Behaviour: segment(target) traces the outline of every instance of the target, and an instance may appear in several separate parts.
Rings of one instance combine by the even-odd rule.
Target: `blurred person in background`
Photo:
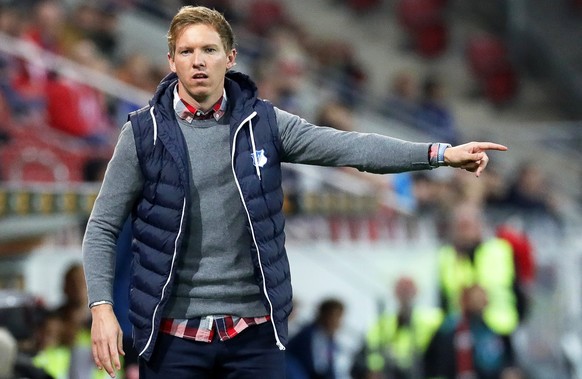
[[[336,365],[339,352],[339,348],[336,341],[336,334],[340,327],[343,319],[344,311],[344,305],[341,300],[329,298],[324,300],[319,304],[317,314],[314,321],[303,327],[289,342],[287,349],[287,356],[291,356],[290,360],[297,362],[307,375],[306,379],[334,379],[338,378]]]
[[[458,379],[462,378],[483,379],[517,379],[522,378],[520,370],[515,366],[513,353],[505,338],[492,330],[484,320],[484,312],[487,306],[488,297],[485,289],[477,285],[472,285],[462,290],[460,303],[461,307],[459,312],[449,314],[429,344],[424,358],[426,378],[433,379]]]
[[[461,136],[457,128],[456,121],[453,113],[446,101],[446,88],[442,78],[432,75],[428,75],[424,80],[422,86],[422,96],[417,113],[416,123],[418,127],[434,138],[454,144],[461,140]]]
[[[540,218],[557,216],[558,212],[558,205],[556,193],[552,189],[549,179],[543,169],[534,163],[524,162],[518,167],[517,172],[510,184],[506,195],[501,202],[502,206],[528,217],[535,217]]]
[[[94,145],[109,146],[118,133],[118,128],[114,128],[110,120],[105,97],[101,91],[91,86],[57,74],[52,74],[46,84],[48,122],[51,127],[68,134],[80,138],[89,143]],[[76,42],[71,48],[69,57],[75,62],[85,67],[104,73],[110,71],[110,63],[102,56],[93,42],[87,39]]]
[[[44,88],[42,83],[29,83],[26,64],[21,59],[0,51],[0,96],[4,98],[9,115],[2,113],[2,122],[8,124],[12,119],[22,124],[27,124],[31,121],[43,120],[45,116],[45,107]],[[22,38],[29,27],[27,16],[28,9],[25,5],[15,2],[0,3],[0,33],[5,33],[8,38]]]
[[[149,92],[153,93],[159,81],[163,76],[158,75],[158,69],[144,53],[135,52],[127,55],[121,60],[120,65],[116,67],[115,76],[123,82]],[[140,109],[143,105],[127,100],[119,99],[113,104],[114,120],[117,125],[122,125],[126,120],[129,113]]]
[[[0,327],[0,379],[14,379],[14,368],[16,361],[18,350],[17,342],[7,328]]]
[[[446,314],[460,312],[463,289],[477,284],[484,289],[488,298],[487,304],[483,311],[483,319],[489,328],[509,341],[520,322],[517,291],[520,291],[517,280],[512,247],[506,240],[494,237],[487,238],[485,234],[485,218],[481,207],[473,203],[465,202],[457,205],[451,211],[448,227],[448,242],[438,250],[438,267],[439,289],[442,307]]]
[[[505,146],[488,142],[473,142],[453,147],[443,143],[414,143],[379,135],[340,131],[332,128],[316,126],[257,97],[257,87],[248,76],[231,70],[237,62],[232,28],[220,13],[204,7],[188,6],[180,9],[170,24],[167,55],[171,73],[161,81],[149,105],[130,115],[122,130],[88,223],[83,243],[83,257],[92,315],[92,344],[95,363],[113,376],[121,366],[119,355],[124,355],[122,331],[113,310],[113,284],[116,240],[130,212],[132,216],[133,252],[129,316],[133,326],[134,345],[139,353],[140,378],[188,377],[195,378],[282,378],[285,374],[285,345],[287,341],[287,319],[292,307],[290,272],[285,247],[281,162],[307,163],[328,166],[348,166],[379,174],[452,166],[474,172],[478,177],[488,164],[487,150],[506,150]]]
[[[0,326],[0,379],[56,379],[51,377],[41,369],[35,367],[27,355],[23,354],[19,351],[18,341],[13,336],[9,329]]]
[[[417,77],[411,72],[406,70],[402,70],[394,74],[390,82],[390,86],[388,94],[381,107],[380,112],[390,117],[401,121],[408,124],[414,124],[414,118],[418,113],[419,106],[418,101],[419,91]]]
[[[30,59],[26,61],[20,60],[14,83],[16,89],[30,98],[46,97],[46,85],[51,73],[44,65],[46,58],[44,58],[44,51],[54,54],[59,54],[63,55],[66,53],[63,41],[63,34],[66,15],[64,5],[58,0],[41,0],[33,4],[32,22],[27,22],[20,38],[41,49],[37,51],[31,50],[34,59]]]
[[[87,308],[87,290],[84,278],[84,272],[82,263],[76,262],[68,267],[64,274],[62,292],[64,296],[64,302],[54,311],[67,323],[69,330],[88,331],[91,319],[91,315]]]
[[[80,262],[75,262],[68,267],[63,277],[63,292],[64,300],[62,304],[55,309],[48,312],[44,321],[40,349],[34,358],[35,364],[43,369],[55,378],[83,379],[88,378],[102,378],[107,377],[106,373],[98,370],[92,359],[91,348],[91,337],[90,333],[91,315],[87,308],[87,291],[85,283],[83,267]]]
[[[54,379],[101,379],[107,377],[106,373],[98,370],[91,358],[90,345],[90,340],[83,340],[83,335],[78,333],[78,329],[67,320],[62,317],[58,312],[47,312],[43,318],[40,335],[38,351],[34,355],[32,359],[33,364]]]
[[[376,323],[367,333],[367,363],[370,374],[368,379],[418,379],[423,378],[423,359],[424,353],[435,332],[440,326],[443,320],[443,312],[437,308],[422,307],[415,304],[415,300],[417,293],[417,287],[415,281],[408,276],[399,277],[394,286],[394,294],[398,305],[395,312],[382,315]]]

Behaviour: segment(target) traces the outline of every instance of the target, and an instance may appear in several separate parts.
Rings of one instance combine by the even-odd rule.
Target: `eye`
[[[181,52],[180,50],[180,55],[184,55],[183,56],[187,55],[192,51],[188,50],[182,50]]]
[[[208,47],[204,50],[208,53],[213,53],[217,51],[217,49],[213,47]]]

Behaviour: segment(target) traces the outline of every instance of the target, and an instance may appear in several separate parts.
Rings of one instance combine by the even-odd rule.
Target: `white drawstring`
[[[259,164],[259,157],[257,156],[257,152],[255,142],[253,128],[252,119],[249,119],[249,124],[250,136],[252,148],[253,163],[255,167],[258,178],[261,180],[261,174]]]
[[[153,105],[150,109],[150,113],[152,118],[154,131],[153,132],[153,144],[155,147],[155,145],[157,141],[157,122],[154,113],[154,108]]]

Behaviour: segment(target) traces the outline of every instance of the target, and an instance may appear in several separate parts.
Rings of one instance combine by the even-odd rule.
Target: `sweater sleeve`
[[[127,122],[122,129],[112,157],[109,163],[98,195],[89,218],[82,245],[83,262],[86,276],[89,304],[99,301],[106,301],[113,302],[113,284],[115,269],[115,256],[118,236],[143,185],[143,177],[139,165],[131,123]],[[127,251],[118,253],[131,253]]]
[[[279,109],[275,108],[280,136],[283,149],[283,161],[324,166],[343,167],[354,167],[361,171],[382,174],[417,170],[430,169],[428,152],[430,144],[411,142],[372,133],[351,132],[341,131],[330,127],[313,125],[300,117]]]

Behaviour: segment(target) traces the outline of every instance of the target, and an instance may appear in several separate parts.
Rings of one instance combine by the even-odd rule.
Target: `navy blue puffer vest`
[[[170,74],[160,84],[149,106],[130,114],[139,161],[145,181],[141,196],[133,210],[134,260],[131,282],[129,316],[134,328],[134,344],[142,358],[149,359],[153,350],[163,309],[171,292],[177,255],[183,254],[184,231],[188,230],[190,202],[190,174],[188,168],[189,159],[186,143],[178,125],[173,107],[173,88],[177,81],[176,74]],[[291,310],[292,295],[289,266],[284,244],[284,216],[282,212],[283,196],[281,185],[280,152],[281,147],[274,109],[270,103],[257,99],[255,85],[246,75],[230,71],[226,76],[225,85],[230,111],[231,158],[234,178],[247,214],[248,228],[254,243],[250,251],[257,283],[261,288],[266,308],[270,310],[276,343],[282,349],[287,340],[287,317]]]

